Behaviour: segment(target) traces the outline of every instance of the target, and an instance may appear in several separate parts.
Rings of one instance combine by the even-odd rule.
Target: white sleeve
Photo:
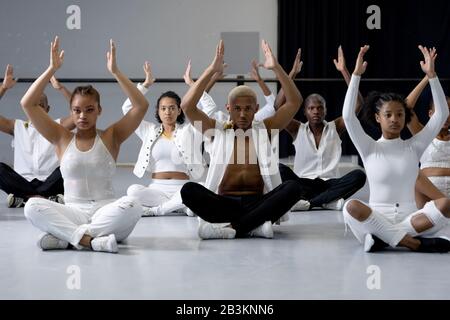
[[[355,113],[358,95],[359,85],[361,77],[360,76],[352,75],[350,83],[345,97],[343,109],[342,114],[346,129],[353,143],[357,149],[363,160],[370,150],[372,144],[376,142],[369,136],[365,132],[362,127],[360,122]]]
[[[439,132],[449,115],[448,105],[446,99],[444,92],[438,78],[436,77],[428,80],[431,88],[435,109],[434,113],[429,120],[424,128],[417,134],[411,138],[412,145],[418,156],[420,158],[425,150]]]
[[[263,120],[272,116],[276,113],[276,111],[274,107],[275,100],[275,96],[272,94],[268,96],[264,96],[266,101],[266,103],[263,108],[259,109],[254,118],[255,121],[263,121]]]
[[[142,120],[135,132],[141,140],[143,140],[145,135],[146,127],[150,125],[151,127],[151,124],[144,120]],[[127,98],[123,104],[122,107],[122,111],[125,116],[131,109],[133,107],[129,98]],[[137,86],[138,90],[144,95],[148,92],[148,88],[147,88],[140,83],[138,83]]]
[[[215,111],[216,113],[217,109],[217,106],[215,102],[211,96],[205,91],[201,97],[197,105],[198,109],[199,109],[205,113],[208,117],[212,117]]]

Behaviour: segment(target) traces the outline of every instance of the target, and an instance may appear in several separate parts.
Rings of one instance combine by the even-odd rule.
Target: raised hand
[[[364,61],[364,56],[369,49],[369,47],[370,46],[366,45],[362,47],[361,47],[356,61],[355,68],[353,74],[360,76],[365,73],[367,67],[367,63],[368,62]]]
[[[301,61],[301,48],[299,48],[297,52],[296,56],[294,60],[293,66],[289,74],[289,75],[293,80],[301,70],[303,65],[303,61]]]
[[[59,51],[59,39],[57,35],[52,43],[51,41],[50,60],[50,68],[54,71],[55,71],[61,67],[63,63],[64,57],[64,50]]]
[[[435,60],[437,56],[436,50],[435,48],[429,49],[420,45],[418,46],[422,53],[424,57],[424,61],[420,61],[420,64],[423,71],[428,77],[428,78],[432,78],[436,77],[435,66]]]
[[[252,66],[251,71],[250,73],[252,78],[256,81],[261,81],[262,79],[259,73],[259,66],[256,60],[252,60]]]
[[[223,40],[220,40],[220,41],[216,48],[216,52],[213,60],[210,66],[211,70],[214,72],[223,72],[224,64],[224,45]]]
[[[272,50],[269,45],[265,40],[262,40],[262,44],[261,45],[265,58],[265,59],[264,63],[260,64],[260,66],[270,70],[274,69],[278,64],[278,62],[273,53]]]
[[[223,65],[222,70],[215,73],[214,74],[212,77],[212,81],[215,81],[223,79],[226,75],[224,72],[226,67],[229,66],[225,63],[223,63]]]
[[[189,60],[184,74],[183,77],[185,82],[188,86],[192,86],[194,83],[194,82],[191,76],[191,60]]]
[[[116,72],[117,74],[118,69],[116,61],[116,48],[114,43],[112,39],[110,39],[110,49],[107,53],[107,67],[110,73],[114,75]]]
[[[5,70],[5,73],[2,85],[1,86],[2,89],[6,91],[6,90],[11,88],[17,83],[17,79],[14,79],[13,74],[13,68],[12,66],[8,64]]]
[[[338,48],[338,59],[333,59],[333,61],[337,70],[341,72],[343,72],[346,70],[346,66],[344,54],[342,48],[341,44]]]
[[[57,80],[55,76],[52,76],[50,80],[51,84],[54,89],[59,90],[63,88],[63,84],[62,86],[61,83]]]
[[[144,86],[147,88],[151,86],[156,80],[153,76],[150,63],[147,61],[146,60],[143,66],[143,69],[146,76],[143,85]]]

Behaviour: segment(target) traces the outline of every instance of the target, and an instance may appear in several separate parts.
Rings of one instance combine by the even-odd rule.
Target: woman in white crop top
[[[363,109],[367,120],[381,126],[382,137],[376,141],[366,134],[354,112],[360,79],[368,64],[362,60],[369,46],[361,47],[350,84],[344,101],[343,116],[347,130],[364,163],[370,188],[370,196],[369,205],[357,200],[349,200],[343,207],[344,220],[359,241],[364,243],[365,252],[379,251],[389,245],[393,247],[400,246],[406,247],[414,251],[429,252],[448,252],[450,248],[448,221],[450,214],[450,199],[442,198],[426,203],[424,207],[418,210],[414,198],[414,189],[419,170],[418,166],[421,155],[439,131],[449,115],[444,93],[435,72],[434,65],[436,52],[420,46],[424,59],[421,63],[422,69],[429,79],[436,108],[435,112],[421,132],[407,140],[400,139],[400,132],[410,120],[410,111],[407,107],[405,100],[396,94],[370,94]]]
[[[427,148],[421,158],[421,171],[446,197],[450,197],[450,135],[449,131],[450,123],[450,118],[449,116],[440,131]],[[428,82],[428,78],[426,76],[419,84],[408,98],[411,102],[408,106],[413,110],[415,103]],[[412,135],[415,135],[425,128],[413,111],[413,116],[410,123],[407,125]],[[435,105],[432,100],[428,112],[429,118],[435,113]],[[446,97],[448,107],[450,108],[450,98]]]
[[[135,131],[138,136],[142,141],[142,145],[134,171],[135,175],[142,178],[146,171],[150,173],[151,181],[148,186],[137,184],[132,185],[127,189],[127,194],[140,200],[143,206],[142,216],[160,216],[175,213],[187,213],[187,209],[182,203],[179,191],[184,184],[191,180],[196,180],[202,177],[205,167],[201,153],[201,146],[202,138],[190,124],[185,122],[185,117],[180,107],[181,99],[174,91],[167,91],[158,98],[155,113],[157,124],[143,120]],[[150,65],[147,61],[144,65],[144,70],[146,77],[144,83],[137,86],[141,93],[146,94],[149,88],[155,81],[152,74]],[[216,110],[215,102],[205,93],[201,99],[202,109],[209,114]],[[123,114],[127,114],[132,106],[131,100],[127,98],[122,107]]]
[[[122,241],[130,234],[139,219],[142,209],[138,200],[127,196],[115,201],[112,186],[112,178],[115,171],[116,161],[121,145],[133,132],[142,120],[148,108],[148,103],[145,98],[133,84],[118,68],[116,62],[115,44],[110,40],[110,49],[107,55],[107,67],[132,102],[133,106],[126,116],[102,131],[96,128],[97,120],[102,111],[99,94],[92,86],[75,87],[70,100],[71,117],[77,129],[75,134],[53,121],[36,103],[50,79],[63,64],[64,52],[59,50],[59,40],[57,36],[51,44],[50,65],[28,90],[21,101],[23,109],[38,131],[55,146],[56,153],[60,161],[62,175],[64,179],[65,197],[65,205],[34,197],[27,202],[24,212],[27,219],[35,226],[46,233],[37,242],[43,250],[54,249],[66,249],[72,246],[78,249],[88,248],[94,251],[118,252],[117,241]]]

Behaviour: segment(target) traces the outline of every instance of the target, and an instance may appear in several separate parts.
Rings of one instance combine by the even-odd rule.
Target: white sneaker
[[[236,230],[230,227],[223,226],[223,224],[217,224],[205,222],[204,222],[199,225],[198,234],[198,236],[202,239],[231,239],[235,238],[236,232]]]
[[[251,237],[269,238],[269,239],[273,238],[273,233],[272,222],[270,221],[266,221],[265,223],[254,229],[247,234]]]
[[[143,206],[143,210],[142,217],[148,217],[157,216],[161,216],[161,214],[158,206],[152,207],[147,207]]]
[[[51,250],[66,249],[69,247],[69,243],[65,240],[61,240],[50,234],[46,233],[43,233],[39,238],[37,243],[38,247],[42,249],[43,250]]]
[[[311,206],[309,201],[301,199],[291,208],[291,211],[306,211],[310,209],[310,205]]]
[[[118,252],[118,248],[115,236],[114,234],[109,234],[111,235],[100,237],[94,238],[91,242],[91,246],[93,251],[105,252],[116,253]]]
[[[330,210],[334,210],[341,211],[343,207],[345,200],[342,198],[339,199],[322,205],[322,208]]]

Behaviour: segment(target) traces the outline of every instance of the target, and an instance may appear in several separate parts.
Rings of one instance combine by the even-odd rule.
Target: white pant
[[[114,234],[118,242],[127,238],[134,228],[141,216],[142,208],[138,200],[125,196],[117,200],[109,200],[86,203],[71,203],[63,205],[41,198],[30,198],[25,205],[24,212],[27,219],[36,227],[44,232],[49,233],[58,238],[69,242],[78,249],[84,248],[78,244],[81,239],[85,234],[94,238]]]
[[[438,210],[433,201],[427,202],[423,208],[418,210],[412,205],[408,206],[370,205],[360,201],[371,208],[372,212],[366,220],[361,222],[351,216],[347,210],[347,205],[350,200],[344,204],[343,211],[344,221],[350,228],[357,239],[363,243],[366,234],[370,233],[375,235],[385,242],[394,247],[400,242],[405,235],[431,237],[441,237],[450,240],[450,229],[447,218]],[[419,233],[415,230],[411,223],[411,218],[420,213],[425,214],[434,226],[429,229]]]
[[[164,215],[172,212],[187,209],[182,202],[180,191],[185,183],[189,182],[189,180],[161,179],[152,179],[152,180],[148,187],[136,184],[130,186],[127,191],[127,195],[138,199],[143,206],[152,207],[159,207],[158,211],[163,215]]]
[[[429,179],[446,197],[450,197],[450,176],[430,176]]]

